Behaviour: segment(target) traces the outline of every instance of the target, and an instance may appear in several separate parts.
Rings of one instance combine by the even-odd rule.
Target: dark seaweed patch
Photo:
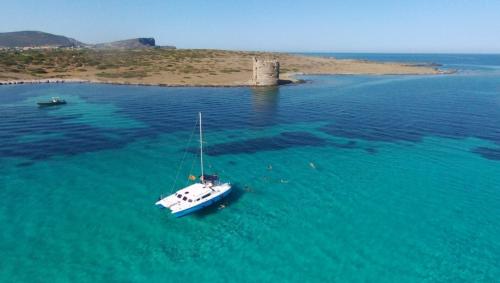
[[[482,147],[478,147],[472,150],[472,152],[473,152],[480,155],[485,158],[492,160],[500,160],[500,148],[494,149],[495,148]]]
[[[34,162],[29,162],[30,161],[26,162],[21,162],[17,164],[16,163],[16,167],[26,167],[30,166],[34,164]]]
[[[313,86],[303,85],[278,89],[267,92],[260,89],[238,88],[146,88],[123,86],[93,85],[36,85],[37,90],[53,89],[58,92],[75,94],[90,104],[113,103],[119,109],[119,113],[148,126],[138,129],[105,129],[82,124],[75,120],[80,115],[55,116],[37,109],[36,105],[10,107],[10,103],[20,102],[34,95],[32,86],[22,86],[8,89],[0,98],[0,157],[10,156],[42,159],[57,155],[66,154],[70,155],[90,151],[121,147],[136,140],[178,131],[189,131],[199,110],[205,113],[204,124],[207,131],[242,129],[253,127],[267,127],[281,123],[295,123],[322,122],[329,123],[321,129],[330,135],[359,140],[397,142],[401,141],[418,142],[428,136],[434,136],[459,139],[473,137],[487,140],[500,144],[498,96],[498,81],[478,76],[465,79],[460,76],[452,76],[407,82],[403,81],[349,88],[316,81]],[[296,141],[286,135],[245,141],[255,145],[238,143],[214,146],[214,155],[235,152],[256,152],[262,150],[277,150],[293,146],[302,146],[301,141]],[[20,143],[18,138],[24,135],[49,134],[54,132],[61,133],[61,137],[48,140],[24,142]],[[486,158],[497,160],[497,148],[479,148],[471,151]],[[333,88],[340,95],[307,96],[308,92],[330,92]],[[353,144],[329,143],[325,145],[343,148],[357,148]],[[305,142],[315,146],[319,143],[313,138]],[[370,154],[375,150],[361,148]],[[325,141],[320,138],[319,145],[323,146]],[[477,95],[478,86],[484,91]],[[367,82],[379,80],[374,77]]]
[[[304,146],[313,146],[318,147],[327,145],[327,141],[307,132],[285,132],[276,136],[250,139],[213,145],[206,147],[206,154],[214,156],[229,154],[240,154],[244,153],[249,154],[264,151],[272,151],[281,150],[293,147]],[[195,148],[190,148],[189,151],[195,153],[199,149]]]
[[[329,145],[331,145],[338,148],[352,149],[357,148],[357,142],[355,141],[349,141],[345,143],[330,142]]]
[[[371,141],[384,141],[388,142],[395,141],[402,141],[417,142],[421,141],[423,134],[403,128],[393,127],[387,130],[386,125],[380,124],[374,125],[374,123],[363,123],[359,121],[345,121],[341,124],[332,124],[322,127],[320,130],[331,135],[349,138],[361,139]]]

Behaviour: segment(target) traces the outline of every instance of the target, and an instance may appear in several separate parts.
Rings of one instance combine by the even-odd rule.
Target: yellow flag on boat
[[[193,181],[197,179],[196,178],[194,175],[189,175],[189,180]]]

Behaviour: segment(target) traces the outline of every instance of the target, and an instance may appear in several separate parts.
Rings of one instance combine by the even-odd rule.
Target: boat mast
[[[199,112],[199,125],[200,145],[200,161],[201,171],[201,175],[203,179],[202,180],[204,183],[204,174],[203,157],[203,148],[202,131],[202,119],[201,112]]]

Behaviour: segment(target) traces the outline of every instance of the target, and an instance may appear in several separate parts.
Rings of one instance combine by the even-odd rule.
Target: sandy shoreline
[[[66,79],[62,78],[52,78],[48,79],[39,79],[35,80],[31,79],[25,80],[12,80],[0,81],[0,86],[4,85],[45,84],[102,84],[119,85],[142,86],[176,87],[254,87],[256,86],[250,83],[212,84],[184,83],[150,83],[127,81],[109,81],[95,80],[71,78]],[[304,80],[296,78],[296,76],[308,75],[329,76],[334,75],[345,76],[368,75],[373,75],[375,74],[352,73],[333,74],[331,73],[320,73],[310,74],[298,73],[296,74],[285,74],[281,76],[279,85],[296,84],[305,82]],[[395,73],[393,74],[390,73],[386,74],[376,74],[379,75],[428,75],[430,74],[414,73],[409,73],[401,74]],[[455,71],[442,71],[431,75],[444,74],[451,74]]]
[[[247,84],[243,84],[239,85],[235,84],[228,85],[208,84],[203,85],[199,84],[175,84],[153,83],[127,82],[113,81],[84,80],[82,79],[60,79],[54,78],[53,79],[25,80],[0,81],[0,85],[7,85],[40,84],[103,84],[120,85],[143,86],[149,86],[172,87],[247,87],[253,85]],[[301,82],[298,79],[297,82]]]
[[[271,57],[280,61],[281,74],[280,78],[283,83],[296,83],[301,81],[296,76],[303,75],[433,75],[451,73],[439,69],[434,65],[430,64],[426,65],[391,62],[375,62],[363,60],[340,59],[280,53],[213,50],[156,50],[134,51],[116,51],[108,53],[94,50],[74,51],[69,50],[57,53],[50,51],[33,51],[21,54],[7,53],[3,54],[9,64],[3,65],[0,61],[0,85],[52,83],[91,83],[148,86],[183,87],[233,87],[252,86],[252,57]],[[32,60],[28,62],[27,58],[38,58]]]

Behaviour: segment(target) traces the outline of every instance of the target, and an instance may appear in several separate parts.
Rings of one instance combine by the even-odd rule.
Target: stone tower
[[[252,83],[257,86],[271,86],[278,85],[279,79],[279,62],[276,60],[263,59],[259,59],[253,56],[253,74]]]

